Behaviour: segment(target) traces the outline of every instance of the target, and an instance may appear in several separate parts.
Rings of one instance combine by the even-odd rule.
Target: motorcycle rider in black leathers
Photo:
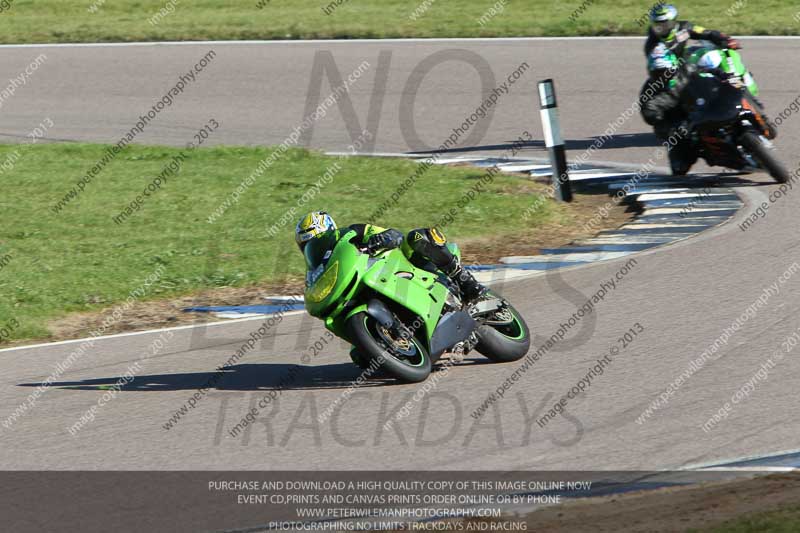
[[[740,48],[738,41],[721,32],[714,30],[710,30],[687,21],[677,21],[678,11],[674,5],[668,4],[658,4],[650,12],[651,24],[648,31],[648,35],[644,50],[645,56],[649,57],[651,52],[661,43],[667,45],[677,56],[681,56],[686,41],[690,39],[711,41],[718,46],[731,49],[736,49]]]
[[[668,145],[670,165],[674,175],[685,175],[697,159],[697,155],[688,136],[689,132],[686,114],[681,107],[681,95],[689,80],[689,76],[680,58],[686,43],[690,39],[699,39],[711,41],[718,46],[733,49],[741,48],[737,41],[718,31],[705,29],[690,22],[677,20],[678,10],[671,4],[659,4],[650,11],[651,24],[645,46],[645,54],[647,58],[649,78],[640,91],[641,112],[643,119],[652,126],[659,139]]]

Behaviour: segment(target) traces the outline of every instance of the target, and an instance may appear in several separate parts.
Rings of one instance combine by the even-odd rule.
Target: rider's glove
[[[393,229],[389,229],[369,238],[367,242],[367,248],[371,251],[376,251],[382,249],[391,249],[399,247],[402,243],[403,239],[403,234],[397,230]]]
[[[742,48],[741,45],[738,40],[737,40],[733,38],[729,38],[727,42],[727,48],[737,50]]]

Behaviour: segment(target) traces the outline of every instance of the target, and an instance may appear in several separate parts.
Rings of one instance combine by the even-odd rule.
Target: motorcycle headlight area
[[[338,260],[328,267],[322,275],[317,279],[313,285],[306,290],[305,295],[305,300],[315,303],[321,302],[323,300],[331,293],[336,283],[338,276]]]

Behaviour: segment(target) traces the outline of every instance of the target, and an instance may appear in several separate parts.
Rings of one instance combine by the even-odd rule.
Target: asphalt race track
[[[260,324],[261,320],[236,321],[209,327],[119,336],[95,341],[10,428],[0,426],[1,469],[110,469],[114,470],[273,469],[669,469],[796,449],[800,425],[796,412],[800,365],[793,353],[784,357],[718,425],[707,432],[700,427],[752,378],[800,326],[800,272],[784,275],[800,254],[796,220],[797,192],[792,191],[771,205],[766,215],[744,232],[737,225],[777,188],[767,176],[753,175],[735,188],[746,205],[731,222],[691,239],[636,255],[637,264],[567,339],[540,359],[479,421],[469,415],[517,368],[515,364],[491,365],[477,355],[454,367],[389,430],[382,426],[422,385],[387,385],[374,380],[344,401],[343,393],[358,374],[339,341],[324,348],[246,430],[234,438],[227,433],[323,336],[322,324],[298,313],[285,316],[267,342],[259,345],[168,431],[163,426]],[[365,128],[381,52],[387,80],[381,110],[374,113],[375,151],[401,152],[439,145],[481,101],[481,77],[500,83],[525,60],[531,68],[500,100],[487,131],[471,145],[485,152],[516,139],[524,129],[541,139],[535,81],[551,77],[556,80],[565,137],[574,158],[636,99],[645,72],[641,41],[627,39],[221,44],[121,46],[7,47],[0,56],[3,72],[20,72],[40,52],[48,56],[29,82],[2,106],[0,133],[17,142],[46,116],[56,124],[47,134],[54,140],[115,142],[210,48],[218,55],[176,101],[145,129],[137,142],[182,145],[212,116],[222,124],[214,142],[226,144],[278,144],[302,121],[316,52],[330,52],[344,78],[366,59],[371,67],[349,92],[360,127]],[[536,333],[548,337],[627,262],[619,259],[502,286]],[[0,351],[0,420],[4,420],[81,342]],[[784,70],[785,58],[798,56],[800,39],[743,39],[744,57],[762,88],[764,101],[774,117],[796,97],[800,82],[797,73]],[[642,164],[654,155],[657,143],[639,117],[633,117],[594,159]],[[565,412],[542,428],[535,422],[638,322],[645,329]],[[777,289],[729,336],[713,360],[683,382],[667,404],[642,423],[636,422],[645,409],[775,283]],[[167,346],[143,363],[135,379],[97,412],[95,419],[71,436],[69,429],[162,335]],[[333,109],[315,125],[310,147],[344,152],[352,141],[347,122]],[[792,116],[782,124],[777,144],[792,171],[799,161],[800,118]],[[437,52],[446,60],[420,79],[419,63]],[[337,400],[340,409],[324,423],[315,419]],[[414,128],[399,112],[413,100]],[[415,100],[405,84],[421,81]],[[413,130],[422,144],[406,142]],[[332,92],[326,80],[319,100]],[[453,57],[470,58],[480,69]],[[535,146],[526,155],[546,154]]]

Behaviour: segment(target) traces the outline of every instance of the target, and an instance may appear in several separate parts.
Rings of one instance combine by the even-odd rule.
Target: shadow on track
[[[207,388],[218,391],[319,390],[346,389],[352,387],[363,371],[348,361],[342,363],[308,366],[280,363],[245,364],[235,365],[224,370],[221,377],[215,378],[219,371],[166,374],[138,375],[126,383],[123,376],[108,377],[69,381],[53,382],[49,386],[69,390],[97,391],[119,388],[120,392],[134,392],[197,390]],[[366,378],[357,388],[396,385],[403,384],[377,372]],[[457,366],[490,363],[485,358],[466,359]],[[44,383],[21,383],[22,387],[38,387]],[[443,367],[439,364],[433,368],[435,373]]]
[[[544,140],[513,142],[508,142],[503,144],[479,146],[453,148],[445,150],[437,150],[406,152],[410,155],[421,156],[431,154],[455,154],[472,152],[509,151],[513,149],[528,148],[546,150]],[[598,149],[614,149],[640,147],[657,147],[662,144],[653,133],[636,133],[632,134],[611,135]],[[568,139],[564,141],[567,150],[585,150],[594,145],[601,137],[595,136],[585,139]]]
[[[741,171],[720,168],[720,172],[700,172],[683,176],[671,176],[654,173],[652,180],[672,186],[693,189],[701,189],[708,186],[721,187],[739,187],[775,185],[775,181],[761,170]],[[544,141],[536,140],[521,142],[507,142],[503,144],[463,147],[444,150],[417,151],[407,152],[408,156],[423,157],[435,154],[440,155],[468,154],[478,152],[507,152],[512,150],[529,149],[546,152]],[[652,132],[642,133],[612,135],[599,146],[599,150],[641,147],[659,147],[663,144]],[[594,136],[587,139],[577,139],[565,140],[566,150],[573,151],[585,150],[594,145],[602,137]],[[603,179],[586,183],[573,182],[573,186],[579,192],[590,194],[607,191]],[[599,170],[636,172],[644,167],[640,165],[624,165],[598,163],[592,166]],[[525,154],[516,154],[524,159]],[[666,157],[662,162],[666,165]],[[650,180],[643,180],[644,184]]]

